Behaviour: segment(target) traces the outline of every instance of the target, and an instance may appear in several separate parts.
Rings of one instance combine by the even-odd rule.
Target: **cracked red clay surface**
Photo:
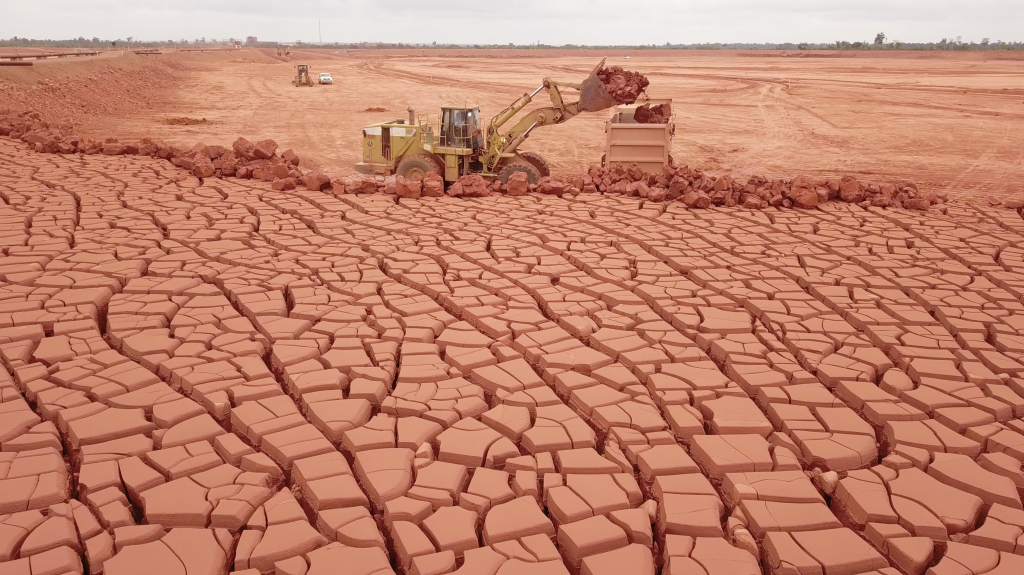
[[[1024,220],[1019,211],[951,202],[915,212],[828,202],[815,209],[707,209],[608,195],[404,199],[304,190],[280,191],[255,180],[197,178],[163,160],[137,156],[38,154],[16,140],[0,139],[0,509],[0,573],[39,575],[81,573],[258,574],[645,574],[744,575],[1014,573],[1024,571]]]

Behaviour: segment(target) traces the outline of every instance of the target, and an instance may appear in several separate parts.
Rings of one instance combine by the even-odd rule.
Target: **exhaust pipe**
[[[409,123],[411,125],[415,125],[416,123],[416,113],[415,109],[411,106],[409,106],[407,110],[408,111]]]

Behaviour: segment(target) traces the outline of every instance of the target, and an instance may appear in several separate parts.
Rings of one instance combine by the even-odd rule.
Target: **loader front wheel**
[[[503,167],[500,171],[498,175],[499,180],[504,184],[508,183],[510,177],[517,172],[522,172],[527,173],[528,184],[537,184],[542,177],[537,169],[532,163],[522,162],[513,162]]]
[[[423,180],[428,172],[432,172],[443,176],[439,163],[432,157],[425,154],[414,154],[405,157],[400,161],[395,171],[395,175],[402,176],[410,180]]]
[[[541,177],[550,176],[550,169],[548,164],[542,156],[533,152],[521,152],[520,156],[536,167]]]

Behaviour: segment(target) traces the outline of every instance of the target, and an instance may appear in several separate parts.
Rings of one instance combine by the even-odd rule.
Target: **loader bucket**
[[[580,96],[579,107],[580,111],[595,112],[609,108],[619,103],[610,95],[597,75],[597,73],[603,66],[606,60],[602,59],[598,66],[594,69],[588,78],[583,82]]]

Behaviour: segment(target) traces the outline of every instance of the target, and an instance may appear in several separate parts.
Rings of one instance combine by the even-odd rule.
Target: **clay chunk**
[[[520,497],[507,503],[500,504],[491,508],[484,521],[482,536],[484,545],[490,545],[501,542],[531,535],[542,534],[551,537],[555,536],[555,529],[551,522],[544,514],[533,497]]]
[[[774,532],[766,534],[763,544],[765,562],[772,573],[780,573],[787,569],[797,568],[799,573],[812,572],[855,574],[889,567],[887,560],[855,533],[847,528],[836,528],[824,530],[794,533]]]

